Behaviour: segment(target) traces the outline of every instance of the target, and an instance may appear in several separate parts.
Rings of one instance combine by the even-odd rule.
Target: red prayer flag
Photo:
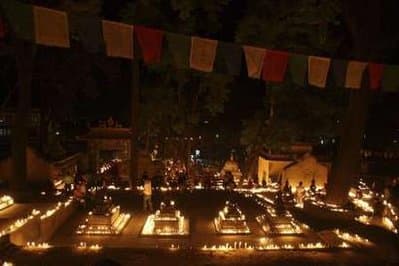
[[[264,59],[262,75],[263,80],[267,81],[278,82],[282,82],[284,79],[288,63],[289,55],[290,54],[286,52],[278,51],[266,50],[265,56]]]
[[[383,70],[384,66],[383,64],[371,63],[368,64],[369,80],[369,86],[371,90],[377,90],[381,87],[381,83],[383,74]]]
[[[163,31],[149,28],[141,26],[135,26],[135,33],[143,55],[144,62],[147,64],[160,63],[161,59],[161,54],[163,39]]]

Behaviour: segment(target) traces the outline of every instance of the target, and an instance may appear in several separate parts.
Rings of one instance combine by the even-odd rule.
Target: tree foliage
[[[221,75],[199,73],[192,70],[180,70],[173,68],[168,62],[164,62],[160,65],[148,67],[143,70],[141,85],[141,95],[142,99],[140,128],[142,136],[156,136],[160,137],[171,136],[179,136],[188,139],[195,134],[194,129],[204,117],[214,116],[224,111],[224,103],[228,100],[230,77]],[[152,0],[142,0],[130,3],[121,12],[123,21],[130,23],[157,27],[162,29],[185,34],[195,34],[203,36],[208,36],[217,33],[221,26],[221,13],[228,0],[220,1],[188,1],[172,0],[168,1]]]
[[[263,110],[257,111],[253,117],[244,122],[244,128],[240,142],[247,147],[249,151],[254,151],[262,147],[269,149],[280,148],[299,141],[313,141],[320,136],[330,136],[336,133],[336,121],[340,118],[343,92],[332,88],[321,91],[299,87],[289,80],[279,85],[267,84]],[[331,55],[335,53],[343,40],[343,36],[337,33],[341,25],[340,17],[341,11],[339,1],[319,1],[313,0],[281,1],[270,0],[266,1],[251,1],[246,14],[239,25],[236,36],[238,42],[251,44],[299,53],[322,54],[327,54]]]

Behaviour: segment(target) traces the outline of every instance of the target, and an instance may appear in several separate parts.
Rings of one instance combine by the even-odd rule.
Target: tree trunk
[[[346,203],[349,190],[354,181],[354,177],[359,174],[360,168],[360,151],[362,144],[365,124],[367,116],[369,92],[364,88],[357,91],[352,91],[349,104],[344,121],[343,129],[336,158],[333,163],[331,174],[328,181],[327,192],[327,202],[333,204],[342,205]]]
[[[12,168],[13,176],[10,181],[10,188],[17,193],[22,192],[26,189],[27,171],[27,160],[26,153],[28,142],[28,132],[30,124],[31,86],[33,62],[33,45],[22,41],[16,41],[15,46],[16,50],[16,62],[18,74],[17,90],[18,98],[15,117],[13,124],[11,140]]]
[[[355,177],[359,175],[360,171],[361,148],[367,116],[369,100],[369,93],[366,86],[360,90],[352,90],[349,101],[344,120],[343,129],[341,133],[338,151],[328,180],[327,193],[327,202],[340,205],[345,204],[348,198],[347,195]],[[372,0],[354,0],[352,1],[342,1],[345,19],[352,43],[352,48],[351,55],[360,58],[364,61],[374,59],[378,55],[381,48],[380,40],[381,28],[380,22],[382,17],[381,2]]]
[[[140,101],[139,96],[140,68],[138,60],[132,60],[131,65],[131,72],[132,70],[131,77],[131,128],[130,151],[131,160],[130,165],[130,187],[135,188],[137,184],[137,180],[139,179],[138,163],[139,151],[138,147],[139,117],[139,107]]]

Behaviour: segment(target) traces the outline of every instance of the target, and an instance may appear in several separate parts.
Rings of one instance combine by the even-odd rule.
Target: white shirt
[[[149,196],[153,195],[152,194],[152,188],[151,181],[149,180],[145,180],[144,183],[144,195]]]

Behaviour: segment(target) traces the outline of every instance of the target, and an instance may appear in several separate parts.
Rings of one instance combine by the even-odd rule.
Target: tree
[[[393,21],[396,21],[396,16],[390,10],[394,9],[398,6],[396,1],[359,1],[342,1],[343,11],[343,16],[348,35],[349,48],[347,52],[353,57],[363,60],[378,61],[387,60],[392,52],[391,48],[398,44],[398,34],[386,30]],[[335,204],[344,204],[347,200],[347,195],[355,176],[359,174],[360,168],[360,153],[370,100],[370,94],[366,87],[358,91],[352,91],[350,97],[349,102],[345,116],[342,134],[337,155],[335,159],[329,181],[327,193],[327,202]],[[384,38],[384,34],[390,34],[390,38]]]
[[[147,149],[151,135],[162,139],[175,135],[179,140],[179,145],[174,145],[178,151],[176,155],[185,161],[191,148],[190,138],[195,135],[195,126],[206,116],[223,112],[223,104],[227,100],[229,77],[225,76],[198,73],[188,70],[176,70],[167,62],[158,66],[152,66],[142,70],[141,98],[142,102],[140,120],[140,136],[145,139]],[[221,11],[228,1],[165,1],[153,0],[151,1],[138,1],[131,3],[121,12],[123,20],[129,23],[153,26],[166,30],[190,34],[201,34],[206,37],[216,34],[221,27],[220,18]]]
[[[265,148],[269,150],[286,147],[296,141],[308,141],[313,142],[321,136],[334,136],[336,122],[340,115],[340,107],[343,103],[342,98],[345,94],[332,88],[322,91],[301,88],[289,80],[281,84],[266,84],[266,91],[264,103],[264,109],[255,113],[254,117],[244,122],[244,128],[241,140],[242,144],[247,147],[248,157],[248,172],[253,172],[259,152]],[[341,12],[339,1],[314,1],[310,0],[292,1],[270,1],[250,1],[246,14],[239,25],[236,36],[238,42],[262,46],[268,48],[275,48],[299,53],[312,54],[335,54],[343,39],[343,35],[337,33],[341,27],[341,23],[339,19]]]

